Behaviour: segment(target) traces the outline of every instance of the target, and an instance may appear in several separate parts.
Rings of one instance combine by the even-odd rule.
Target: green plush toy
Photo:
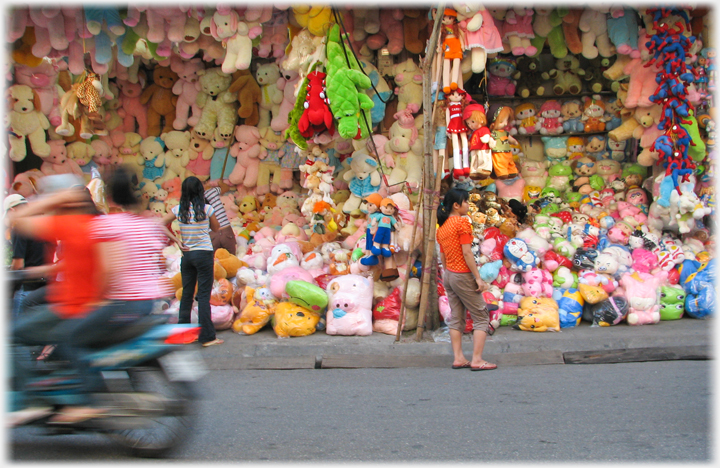
[[[688,117],[684,118],[684,120],[690,121],[690,124],[681,123],[681,127],[685,129],[694,145],[691,145],[688,149],[688,156],[697,162],[702,161],[707,153],[706,150],[706,146],[700,134],[698,123],[696,118],[694,115],[694,111],[690,110]]]
[[[660,320],[676,320],[682,318],[685,308],[685,299],[686,295],[684,290],[680,287],[666,286],[661,286],[660,307]]]
[[[305,281],[291,280],[286,283],[285,290],[289,297],[288,301],[294,304],[298,305],[318,314],[322,314],[326,309],[328,302],[328,295],[323,289],[318,286]]]
[[[288,120],[289,126],[285,133],[285,138],[291,138],[295,145],[303,150],[307,150],[308,148],[307,140],[302,136],[298,127],[298,123],[303,113],[306,99],[308,83],[309,79],[306,76],[300,85],[295,105],[288,115]],[[314,71],[318,63],[314,63],[311,67],[308,74]]]
[[[331,112],[337,121],[337,128],[341,137],[347,139],[361,139],[369,137],[368,128],[371,124],[370,110],[375,104],[362,90],[372,87],[370,78],[364,74],[358,62],[347,47],[347,55],[340,34],[339,26],[335,23],[328,33],[327,50],[327,65],[326,90]],[[360,114],[365,113],[365,118]]]
[[[569,53],[565,43],[562,25],[563,22],[562,17],[566,15],[568,11],[567,8],[551,8],[536,7],[535,17],[533,27],[535,34],[534,39],[531,39],[531,44],[537,48],[537,53],[533,56],[536,57],[542,53],[545,42],[547,41],[551,52],[554,57],[558,59],[563,58]]]

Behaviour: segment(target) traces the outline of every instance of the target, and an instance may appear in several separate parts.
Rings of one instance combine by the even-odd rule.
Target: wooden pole
[[[398,324],[395,341],[399,341],[403,325],[405,315],[407,291],[410,277],[410,271],[416,258],[415,250],[414,248],[417,230],[419,223],[419,217],[420,207],[423,200],[423,186],[421,186],[419,198],[416,205],[415,212],[415,222],[413,228],[410,245],[413,249],[412,254],[408,257],[408,261],[406,271],[406,276],[404,282],[403,294]]]
[[[433,268],[429,268],[430,262],[434,255],[434,251],[429,255],[429,240],[432,235],[434,239],[434,211],[432,207],[435,202],[435,176],[439,172],[434,172],[433,161],[434,131],[432,118],[434,114],[432,107],[432,81],[433,77],[432,66],[437,50],[437,46],[440,35],[440,27],[446,3],[440,3],[437,8],[432,33],[428,44],[426,56],[423,62],[423,72],[424,144],[423,186],[425,191],[431,190],[432,196],[423,197],[424,202],[423,231],[424,240],[423,257],[423,267],[420,306],[418,318],[417,339],[421,339],[425,325],[425,315],[430,301],[428,295],[430,278]]]

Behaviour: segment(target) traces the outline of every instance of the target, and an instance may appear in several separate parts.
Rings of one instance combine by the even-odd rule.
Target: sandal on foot
[[[471,371],[477,371],[492,370],[497,368],[497,365],[492,363],[486,362],[481,365],[482,366],[476,367],[471,366]]]
[[[56,345],[49,345],[45,346],[40,354],[36,359],[38,361],[43,361],[47,359],[54,351],[56,349]]]
[[[206,342],[202,344],[203,347],[207,347],[215,345],[219,345],[224,343],[224,340],[216,338],[217,339],[211,340],[213,341]]]
[[[471,367],[471,365],[469,361],[461,365],[452,365],[452,369],[463,369]]]

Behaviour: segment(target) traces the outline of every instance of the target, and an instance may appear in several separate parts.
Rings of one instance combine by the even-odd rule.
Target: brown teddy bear
[[[228,91],[233,93],[237,93],[237,99],[240,105],[237,111],[238,116],[244,119],[244,125],[255,126],[259,123],[259,105],[261,98],[261,90],[252,73],[248,70],[239,70],[233,74],[233,81]]]
[[[157,66],[153,72],[153,84],[149,85],[143,92],[140,97],[140,102],[144,105],[148,106],[147,116],[148,128],[148,136],[159,136],[163,133],[173,131],[173,123],[176,117],[176,106],[178,97],[172,93],[172,89],[174,85],[179,79],[178,75],[168,67]],[[161,116],[164,120],[164,124],[161,128]]]

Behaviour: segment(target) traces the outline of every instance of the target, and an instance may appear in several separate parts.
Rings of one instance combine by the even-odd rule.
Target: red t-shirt
[[[90,215],[61,215],[46,217],[44,223],[39,225],[35,235],[43,240],[61,242],[61,250],[62,256],[56,281],[51,282],[48,286],[48,293],[47,297],[53,311],[62,318],[81,317],[92,310],[90,305],[101,300],[101,285],[99,275],[99,262],[96,250],[96,241],[90,238],[90,222],[94,217]]]
[[[473,238],[473,234],[471,222],[467,217],[461,216],[451,216],[436,230],[436,239],[440,246],[440,251],[445,254],[446,263],[445,268],[450,271],[458,273],[465,273],[470,271],[465,261],[462,250],[462,244],[472,244]]]

